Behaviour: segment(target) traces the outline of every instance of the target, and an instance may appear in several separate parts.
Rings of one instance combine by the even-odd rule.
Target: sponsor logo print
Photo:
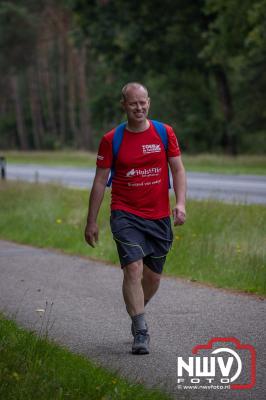
[[[146,145],[142,145],[143,154],[145,154],[156,153],[161,152],[161,145],[159,144],[148,144]]]
[[[126,177],[134,177],[138,176],[145,177],[158,176],[161,172],[162,168],[158,167],[155,167],[146,169],[145,168],[141,169],[134,169],[134,168],[130,170],[126,173]]]
[[[127,172],[126,176],[128,177],[135,176],[135,171],[136,170],[132,169],[131,170]]]
[[[146,186],[156,185],[161,183],[161,179],[158,179],[154,181],[147,181],[143,182],[131,183],[128,182],[128,186],[133,187],[138,187],[143,186],[148,187]]]
[[[97,157],[97,159],[102,160],[104,160],[104,156],[102,156],[98,154]]]
[[[207,344],[194,346],[191,353],[195,356],[185,358],[177,356],[177,383],[179,389],[188,389],[192,390],[199,389],[250,389],[255,386],[256,378],[256,352],[254,346],[247,344],[243,344],[237,339],[233,337],[227,338],[212,338]]]

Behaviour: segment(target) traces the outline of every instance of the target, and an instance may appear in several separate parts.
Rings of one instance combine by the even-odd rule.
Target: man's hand
[[[97,224],[93,222],[88,222],[85,229],[85,239],[88,244],[92,247],[95,247],[95,243],[98,242],[98,234],[99,230]]]
[[[185,206],[177,205],[173,208],[172,212],[173,214],[174,226],[181,225],[183,225],[185,223],[186,215]]]

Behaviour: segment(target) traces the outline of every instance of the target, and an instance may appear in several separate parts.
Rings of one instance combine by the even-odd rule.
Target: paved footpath
[[[0,240],[0,308],[6,315],[12,316],[20,325],[40,332],[41,320],[35,309],[47,307],[44,326],[48,328],[49,336],[59,343],[67,345],[74,352],[82,353],[104,366],[115,371],[131,380],[162,388],[178,399],[243,399],[258,400],[266,399],[265,377],[266,363],[265,349],[266,345],[266,304],[264,300],[257,297],[234,293],[172,278],[163,278],[159,292],[147,307],[147,319],[151,336],[151,354],[144,356],[134,356],[130,353],[131,345],[130,322],[123,303],[121,290],[122,276],[120,268],[104,264],[75,256],[70,256],[57,252],[20,245]],[[213,337],[235,337],[243,343],[253,345],[257,351],[256,374],[257,382],[255,388],[248,390],[190,390],[178,389],[176,381],[177,369],[177,356],[182,356],[187,363],[193,347],[199,344],[205,344]],[[249,361],[249,353],[241,352],[243,370],[241,374],[242,383],[247,383],[249,379],[248,365]]]

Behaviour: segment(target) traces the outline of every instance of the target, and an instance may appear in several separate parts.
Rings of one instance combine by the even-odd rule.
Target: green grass
[[[170,398],[158,391],[145,389],[143,385],[129,383],[112,373],[97,366],[83,356],[73,354],[65,348],[57,345],[46,338],[24,330],[11,321],[6,319],[0,314],[0,398],[4,400],[59,400],[63,399],[86,400],[137,400],[150,399],[166,400]]]
[[[188,218],[184,227],[174,227],[174,242],[165,267],[166,274],[212,284],[217,287],[230,288],[260,294],[266,294],[266,266],[265,253],[266,207],[259,205],[244,205],[226,204],[215,201],[189,201],[187,205]],[[99,216],[100,235],[97,247],[93,249],[86,245],[83,236],[87,210],[88,198],[88,191],[68,189],[51,185],[12,183],[0,183],[0,237],[22,243],[26,243],[41,247],[61,249],[69,253],[79,254],[115,263],[119,263],[114,243],[111,234],[109,224],[109,209],[110,195],[108,189]]]
[[[95,167],[96,159],[96,153],[81,151],[2,151],[0,155],[5,156],[8,163],[37,164],[41,164],[51,166],[63,166],[86,167]]]
[[[184,164],[187,171],[202,172],[214,173],[231,174],[251,174],[266,175],[266,157],[258,155],[240,155],[236,157],[223,155],[213,154],[186,155],[186,153],[183,157]]]
[[[182,157],[187,171],[218,173],[235,174],[255,174],[266,175],[266,158],[258,155],[241,155],[237,157],[232,157],[223,155],[211,154],[206,154],[190,155],[184,154]],[[62,165],[80,167],[95,167],[96,153],[76,151],[43,151],[39,152],[35,151],[28,152],[10,151],[2,151],[0,155],[4,155],[9,163],[34,163],[54,166]]]

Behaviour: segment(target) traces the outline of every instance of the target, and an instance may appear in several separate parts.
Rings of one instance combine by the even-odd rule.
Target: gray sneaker
[[[149,347],[150,337],[146,330],[140,330],[142,331],[138,331],[134,338],[133,344],[132,347],[132,354],[138,354],[142,355],[145,354],[149,354]]]
[[[135,328],[133,323],[132,321],[131,328],[131,332],[133,337],[135,337],[136,331],[135,333]],[[147,332],[148,332],[148,326],[146,321],[145,320],[145,324]]]

